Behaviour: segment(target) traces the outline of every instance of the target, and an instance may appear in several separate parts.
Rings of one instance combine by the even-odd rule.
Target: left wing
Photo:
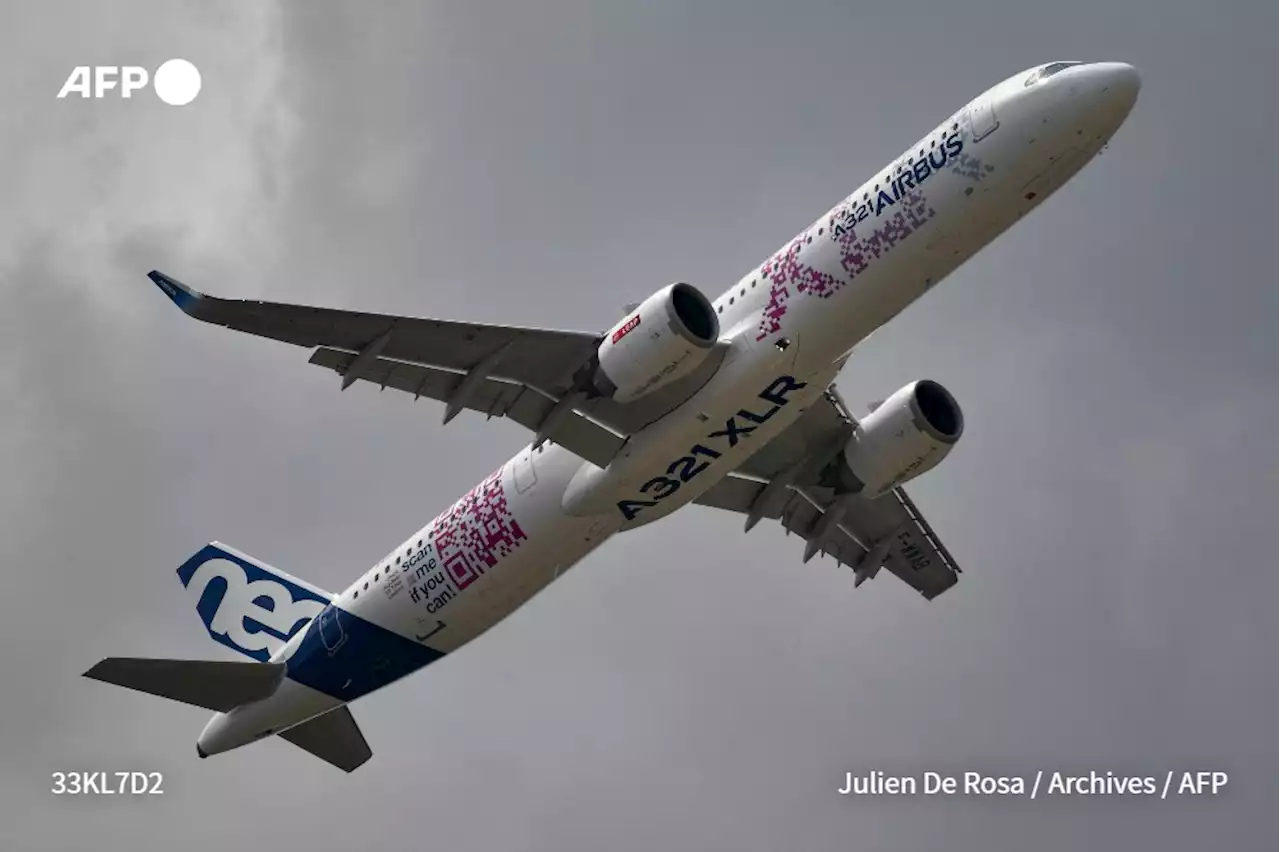
[[[762,518],[778,519],[789,533],[796,533],[806,541],[804,562],[820,552],[834,554],[838,563],[851,565],[856,574],[855,586],[875,576],[884,566],[930,601],[956,583],[961,570],[903,488],[897,488],[872,501],[837,495],[833,489],[822,484],[821,470],[838,452],[858,425],[832,387],[791,426],[694,502],[744,514],[748,531]]]
[[[604,468],[630,435],[683,402],[707,381],[724,358],[724,346],[717,346],[694,373],[634,402],[624,404],[580,392],[589,380],[594,357],[602,340],[602,334],[467,323],[367,313],[270,302],[216,298],[196,291],[158,270],[148,275],[186,314],[202,321],[315,350],[310,362],[339,372],[343,390],[359,379],[444,402],[446,423],[464,409],[510,418],[534,432],[537,440],[547,439]]]

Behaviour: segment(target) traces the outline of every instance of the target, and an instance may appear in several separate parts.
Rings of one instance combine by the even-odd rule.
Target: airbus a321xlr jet
[[[748,531],[762,519],[775,520],[805,541],[803,559],[825,552],[853,570],[855,587],[884,569],[930,600],[955,585],[960,569],[901,486],[941,463],[963,434],[963,413],[951,393],[933,380],[912,381],[857,420],[831,385],[856,346],[1061,187],[1106,145],[1134,106],[1141,81],[1128,64],[1055,62],[1009,77],[949,117],[714,300],[689,283],[667,285],[628,311],[603,334],[460,323],[206,296],[157,271],[149,276],[186,314],[203,321],[313,349],[309,362],[339,373],[343,390],[359,380],[443,402],[445,424],[465,410],[512,419],[534,433],[531,442],[463,497],[335,595],[217,542],[205,546],[176,571],[212,638],[252,659],[219,661],[107,658],[86,676],[217,711],[196,742],[200,758],[276,735],[349,772],[372,754],[347,705],[461,647],[497,623],[615,534],[654,522],[691,503],[741,513]]]

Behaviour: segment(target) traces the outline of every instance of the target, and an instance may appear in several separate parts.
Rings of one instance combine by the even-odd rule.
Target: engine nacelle
[[[840,474],[846,488],[867,499],[873,499],[935,467],[949,453],[961,436],[964,425],[962,412],[954,397],[939,383],[928,380],[920,380],[903,387],[888,398],[861,422],[843,452],[844,464]]]
[[[645,300],[629,315],[608,331],[597,352],[599,366],[594,377],[595,388],[605,396],[620,402],[628,402],[640,398],[689,374],[703,362],[719,337],[719,320],[712,303],[696,288],[686,283],[676,283],[662,289]]]

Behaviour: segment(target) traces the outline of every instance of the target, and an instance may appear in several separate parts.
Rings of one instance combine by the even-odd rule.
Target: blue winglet
[[[186,313],[191,314],[196,305],[205,296],[191,288],[157,270],[153,270],[147,275],[176,305]]]

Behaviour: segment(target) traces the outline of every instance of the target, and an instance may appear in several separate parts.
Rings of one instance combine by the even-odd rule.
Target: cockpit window
[[[1046,78],[1055,74],[1067,68],[1080,64],[1079,62],[1059,62],[1052,63],[1044,67],[1041,72],[1041,77]]]
[[[1023,86],[1028,87],[1040,80],[1045,79],[1054,75],[1067,68],[1081,64],[1081,62],[1059,62],[1051,63],[1030,74]]]

